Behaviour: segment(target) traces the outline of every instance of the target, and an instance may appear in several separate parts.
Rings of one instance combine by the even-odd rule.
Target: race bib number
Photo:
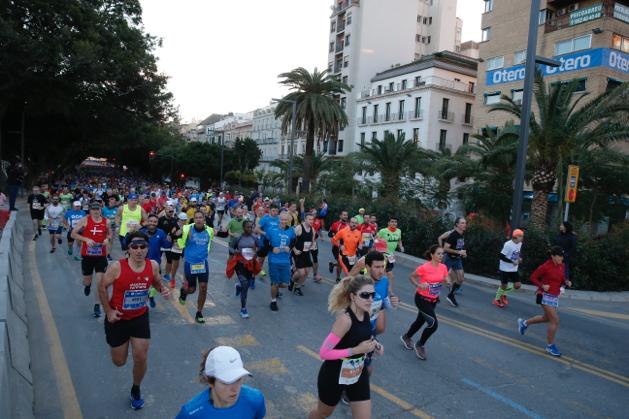
[[[377,301],[373,301],[371,308],[370,319],[371,322],[375,321],[378,317],[378,315],[382,308],[383,304],[383,300],[379,300]]]
[[[344,359],[342,363],[339,378],[339,384],[346,385],[350,385],[356,383],[360,378],[360,376],[364,367],[364,362],[365,358],[363,355],[362,357],[353,359]]]
[[[545,305],[558,308],[559,303],[559,297],[557,296],[546,293],[544,293],[543,296],[542,300],[542,304]]]
[[[50,219],[49,222],[49,227],[52,229],[58,229],[60,225],[60,221],[57,219]]]
[[[371,234],[367,233],[363,233],[362,238],[364,243],[369,243],[371,240]]]
[[[125,291],[123,301],[122,310],[135,310],[140,309],[146,306],[146,301],[148,297],[149,290],[147,289],[145,290],[129,290]]]
[[[202,264],[191,264],[190,266],[190,270],[191,274],[202,274],[206,273],[206,267],[205,263],[200,263]]]
[[[254,256],[255,256],[255,252],[253,248],[243,248],[241,251],[241,253],[244,259],[248,261],[253,260]]]
[[[103,244],[101,243],[97,243],[92,246],[87,246],[86,250],[86,254],[89,256],[98,256],[102,255],[103,248]]]
[[[394,254],[389,254],[391,255],[387,255],[387,261],[390,263],[395,263],[396,259]]]
[[[429,284],[429,294],[432,296],[438,296],[443,286],[443,284],[441,283],[437,283],[433,284]]]
[[[354,265],[356,262],[356,257],[355,255],[353,256],[346,256],[348,261],[350,265]]]
[[[38,210],[42,209],[42,207],[40,203],[38,202],[33,202],[32,205],[32,209],[34,210]]]
[[[312,242],[308,241],[305,241],[303,247],[303,251],[306,252],[311,250],[312,246]]]

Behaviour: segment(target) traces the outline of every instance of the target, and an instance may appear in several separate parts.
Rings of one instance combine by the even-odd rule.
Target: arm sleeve
[[[502,253],[500,253],[499,256],[500,260],[505,262],[508,263],[513,263],[513,261],[508,258]]]
[[[340,341],[342,339],[331,332],[324,341],[320,349],[319,355],[322,360],[336,360],[349,357],[350,353],[349,349],[333,349]]]
[[[542,277],[545,271],[545,265],[541,265],[532,273],[530,278],[532,283],[538,287],[542,287],[542,281],[541,277]]]

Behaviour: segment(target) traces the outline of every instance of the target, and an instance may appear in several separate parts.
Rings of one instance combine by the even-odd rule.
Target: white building
[[[420,59],[422,56],[445,50],[455,51],[460,44],[460,32],[462,21],[456,17],[456,0],[334,0],[330,22],[328,70],[354,89],[345,96],[339,97],[340,104],[346,110],[350,123],[339,135],[336,150],[330,146],[329,154],[345,154],[353,151],[353,141],[356,124],[355,105],[361,91],[369,89],[370,81],[374,74],[387,68]]]
[[[382,140],[386,131],[397,135],[404,134],[406,139],[414,141],[419,147],[432,150],[449,148],[454,152],[461,145],[468,142],[473,130],[473,110],[478,60],[448,51],[443,51],[422,58],[411,63],[382,72],[373,77],[369,88],[364,90],[356,103],[355,144],[367,144],[374,138]]]
[[[256,142],[262,153],[258,168],[266,171],[270,169],[270,162],[280,158],[281,126],[281,121],[275,118],[274,112],[277,105],[274,104],[255,110],[253,114],[252,138]]]
[[[253,114],[250,112],[248,113],[231,113],[223,118],[204,127],[206,136],[206,142],[213,144],[219,144],[224,139],[224,146],[232,146],[238,136],[243,135],[240,130],[237,129],[240,127],[246,127],[252,119]]]

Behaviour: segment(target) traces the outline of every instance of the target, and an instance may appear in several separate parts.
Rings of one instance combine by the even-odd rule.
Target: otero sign
[[[583,9],[576,10],[570,13],[569,18],[569,26],[577,25],[582,23],[600,18],[602,16],[602,12],[603,4],[597,4]]]
[[[620,72],[625,74],[629,74],[629,54],[614,49],[604,48],[599,48],[553,57],[561,62],[561,66],[556,68],[543,65],[539,65],[545,77],[560,74],[600,67],[606,67]],[[511,67],[486,72],[486,85],[490,86],[523,81],[525,73],[525,65],[519,65]]]

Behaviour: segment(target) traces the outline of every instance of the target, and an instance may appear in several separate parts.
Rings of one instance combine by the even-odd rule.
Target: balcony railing
[[[603,18],[612,17],[614,16],[614,10],[616,2],[612,0],[603,0],[600,12],[596,9],[597,5],[593,5],[572,11],[560,16],[556,16],[546,21],[544,31],[546,33],[552,32],[583,23]]]
[[[341,52],[343,50],[344,46],[344,42],[340,41],[342,42],[337,42],[336,45],[335,52]]]
[[[442,121],[449,122],[453,122],[454,120],[454,113],[452,112],[444,111],[443,109],[439,109],[438,112],[438,119]]]
[[[463,114],[462,117],[462,124],[465,125],[473,125],[473,116],[468,114]]]
[[[409,118],[411,120],[419,120],[423,119],[423,110],[419,109],[420,110],[416,110],[408,112]]]
[[[334,14],[339,13],[343,11],[353,5],[357,5],[357,7],[360,3],[360,1],[358,0],[347,0],[340,2],[335,5],[331,6],[332,12]]]
[[[340,63],[335,63],[334,68],[334,73],[340,73],[343,66],[342,62]]]
[[[342,21],[337,24],[337,33],[344,31],[345,27],[346,27],[345,22],[346,21]]]

